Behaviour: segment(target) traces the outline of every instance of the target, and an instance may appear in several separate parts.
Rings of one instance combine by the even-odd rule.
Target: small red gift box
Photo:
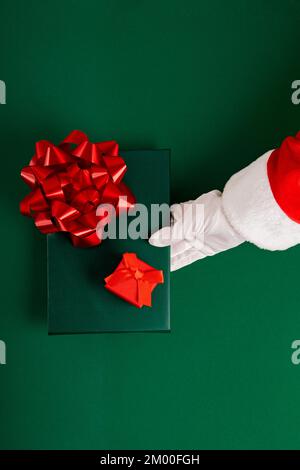
[[[114,272],[104,279],[106,283],[105,287],[116,295],[139,308],[145,305],[151,307],[151,296],[152,292],[157,285],[164,282],[163,271],[155,269],[143,261],[139,259],[135,253],[124,253],[121,261]]]

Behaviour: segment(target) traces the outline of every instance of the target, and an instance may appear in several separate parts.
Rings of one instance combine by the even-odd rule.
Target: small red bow
[[[20,209],[22,214],[33,218],[36,226],[42,233],[50,233],[62,231],[69,232],[74,246],[83,247],[95,246],[101,243],[96,231],[97,224],[101,218],[96,215],[96,209],[100,203],[112,203],[118,212],[134,205],[135,199],[127,186],[121,181],[127,169],[125,162],[118,154],[119,147],[116,141],[110,141],[95,143],[90,142],[86,134],[76,130],[71,133],[57,146],[48,141],[43,140],[36,143],[36,152],[28,166],[22,169],[21,176],[32,190],[20,203]],[[124,205],[124,197],[128,199]]]
[[[157,270],[139,259],[135,253],[124,253],[122,260],[116,269],[112,274],[105,278],[106,285],[105,287],[129,302],[139,307],[152,305],[151,298],[151,294],[156,285],[164,282],[163,271]]]

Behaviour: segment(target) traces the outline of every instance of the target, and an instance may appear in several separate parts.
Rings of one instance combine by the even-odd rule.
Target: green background
[[[35,230],[32,221],[19,215],[18,202],[29,191],[19,177],[20,168],[27,164],[33,153],[35,141],[45,137],[58,143],[75,127],[87,131],[92,139],[117,139],[123,149],[171,148],[172,199],[180,201],[195,197],[208,190],[223,187],[229,176],[299,129],[300,108],[291,103],[291,82],[299,78],[300,2],[295,0],[208,1],[190,0],[148,0],[23,1],[1,0],[0,12],[1,78],[7,84],[7,105],[0,106],[1,182],[1,281],[0,338],[7,343],[7,365],[0,367],[0,448],[99,448],[158,448],[238,449],[243,448],[300,448],[300,368],[291,364],[291,342],[300,337],[299,276],[300,246],[283,253],[266,252],[247,244],[174,273],[171,278],[172,334],[119,334],[47,337],[46,316],[46,239]]]

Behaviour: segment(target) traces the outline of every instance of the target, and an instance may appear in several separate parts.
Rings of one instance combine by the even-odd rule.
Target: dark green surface
[[[0,106],[1,178],[1,294],[0,337],[7,342],[7,366],[0,366],[0,447],[9,448],[300,448],[300,366],[293,366],[290,360],[292,340],[300,338],[299,280],[300,246],[283,253],[269,253],[247,244],[174,273],[171,277],[172,334],[81,335],[48,337],[46,311],[46,239],[35,230],[31,221],[18,214],[18,202],[28,191],[19,177],[19,169],[30,160],[36,139],[47,138],[58,142],[76,127],[88,132],[93,140],[116,138],[123,149],[172,148],[172,200],[194,198],[204,191],[222,187],[230,175],[298,129],[300,125],[300,108],[291,103],[291,81],[300,78],[299,53],[300,33],[299,24],[300,6],[297,0],[208,1],[186,0],[33,1],[1,0],[1,78],[7,83],[7,105]]]
[[[150,217],[147,225],[141,228],[141,238],[136,240],[127,240],[121,239],[105,240],[100,246],[87,249],[74,249],[68,238],[61,234],[48,235],[48,331],[53,334],[68,333],[74,333],[164,331],[170,330],[170,286],[169,247],[159,250],[147,243],[148,230],[150,222]],[[128,169],[124,180],[134,193],[137,202],[146,206],[151,215],[151,204],[169,204],[170,153],[167,149],[159,151],[123,151],[122,155],[126,162]],[[158,285],[152,293],[152,307],[136,308],[113,294],[104,288],[104,278],[112,273],[116,268],[125,252],[134,252],[141,260],[164,272],[164,284]],[[159,228],[158,221],[153,220],[153,232]],[[163,226],[168,223],[168,214],[164,214]],[[128,223],[133,222],[133,216],[126,216]]]

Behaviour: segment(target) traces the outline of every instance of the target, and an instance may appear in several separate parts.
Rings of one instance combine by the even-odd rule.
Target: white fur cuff
[[[267,173],[267,161],[272,152],[270,151],[265,154],[237,173],[230,178],[225,186],[222,198],[222,203],[225,215],[235,230],[248,241],[262,248],[270,250],[284,250],[297,244],[300,243],[300,225],[289,218],[278,205],[271,190]]]

